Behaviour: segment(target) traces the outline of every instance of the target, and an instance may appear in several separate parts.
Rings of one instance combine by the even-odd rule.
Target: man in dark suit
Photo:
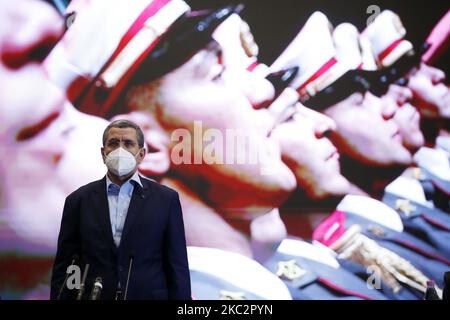
[[[145,157],[144,136],[139,126],[129,120],[118,120],[111,123],[105,130],[103,137],[102,157],[109,171],[104,178],[81,187],[66,198],[58,241],[58,247],[53,269],[51,284],[51,299],[58,299],[62,288],[61,299],[74,299],[78,290],[69,290],[64,284],[67,269],[74,256],[78,256],[77,263],[84,271],[89,263],[84,299],[88,297],[95,279],[101,276],[103,289],[101,295],[101,299],[190,299],[191,293],[183,219],[178,194],[173,190],[138,175],[137,166]]]

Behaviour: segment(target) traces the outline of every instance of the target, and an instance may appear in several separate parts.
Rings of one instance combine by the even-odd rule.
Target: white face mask
[[[109,153],[106,157],[106,161],[105,162],[108,169],[113,173],[119,177],[125,176],[129,174],[136,168],[137,164],[136,158],[133,154],[121,147],[120,147]]]

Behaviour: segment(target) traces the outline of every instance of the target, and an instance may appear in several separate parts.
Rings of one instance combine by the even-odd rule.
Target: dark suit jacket
[[[58,241],[58,246],[51,279],[51,299],[56,299],[65,277],[67,268],[71,263],[74,255],[78,255],[78,265],[83,269],[87,262],[90,266],[86,282],[85,298],[89,297],[95,277],[102,276],[103,282],[102,299],[114,299],[118,283],[125,289],[130,259],[133,259],[127,299],[191,299],[191,293],[184,227],[181,208],[177,192],[169,188],[147,179],[141,178],[143,188],[136,184],[131,199],[119,247],[115,245],[112,233],[106,189],[106,176],[104,178],[81,187],[66,198]],[[66,286],[61,299],[75,299],[77,289],[69,290]]]

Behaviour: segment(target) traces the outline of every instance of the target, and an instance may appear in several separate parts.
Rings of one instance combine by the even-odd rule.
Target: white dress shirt
[[[142,188],[142,184],[137,171],[136,171],[132,177],[128,180],[121,186],[119,186],[111,181],[106,174],[106,184],[110,218],[112,230],[114,241],[117,247],[119,246],[129,206],[133,192],[135,183],[139,184]]]

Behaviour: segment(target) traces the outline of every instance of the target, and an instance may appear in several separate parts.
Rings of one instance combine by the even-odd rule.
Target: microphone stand
[[[60,288],[57,298],[57,300],[60,300],[62,294],[66,285],[68,278],[69,274],[68,269],[67,267],[66,274],[66,275],[63,283]],[[76,260],[78,259],[78,256],[76,255],[74,255],[71,262],[70,266],[74,265]]]
[[[89,268],[89,264],[86,264],[85,269],[83,275],[82,281],[78,293],[76,300],[81,300],[84,293],[85,287],[85,283],[87,275]]]
[[[101,277],[97,277],[94,282],[94,285],[91,292],[90,299],[91,300],[99,300],[101,294],[102,286],[102,279]]]
[[[132,266],[134,258],[133,254],[132,256],[131,254],[129,266],[128,270],[127,279],[127,280],[125,288],[124,296],[123,300],[126,300],[127,298],[128,288],[130,277]]]

